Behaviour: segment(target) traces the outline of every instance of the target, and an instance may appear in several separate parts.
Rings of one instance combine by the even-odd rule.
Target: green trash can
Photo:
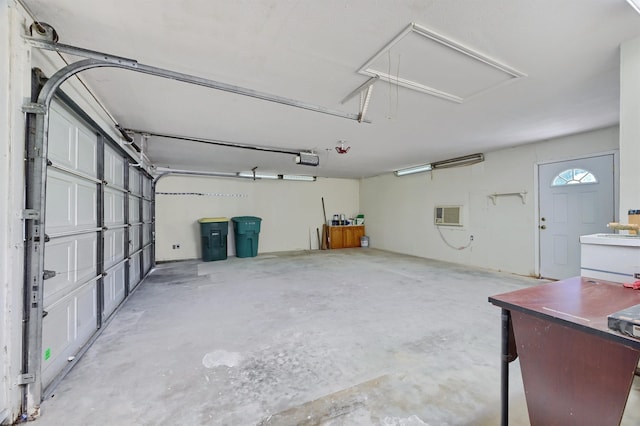
[[[261,218],[252,216],[238,216],[231,219],[234,224],[234,232],[236,252],[236,256],[240,258],[253,257],[257,256]]]
[[[227,259],[227,246],[228,224],[228,218],[224,217],[218,217],[214,218],[199,218],[202,250],[202,260],[207,261],[223,260]]]

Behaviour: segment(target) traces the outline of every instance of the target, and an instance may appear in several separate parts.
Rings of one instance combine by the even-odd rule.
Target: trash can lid
[[[202,218],[198,220],[199,223],[203,223],[222,222],[228,222],[229,220],[228,218],[224,217],[216,217],[212,218]]]
[[[232,217],[231,220],[236,223],[241,222],[260,222],[262,219],[260,217],[250,216],[238,216],[236,217]]]

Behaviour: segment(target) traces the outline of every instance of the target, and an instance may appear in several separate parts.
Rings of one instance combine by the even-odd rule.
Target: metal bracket
[[[496,193],[488,195],[488,196],[492,201],[495,206],[497,203],[497,198],[501,196],[520,196],[521,200],[523,204],[526,204],[526,199],[527,191],[521,191],[523,192],[502,193]]]
[[[26,220],[38,220],[40,217],[40,212],[34,209],[26,209],[22,211],[22,214],[21,219]]]
[[[43,277],[44,280],[47,280],[55,277],[56,275],[56,271],[48,270],[44,270]]]
[[[23,38],[30,46],[42,49],[84,57],[96,60],[103,61],[120,65],[125,65],[134,68],[137,66],[138,62],[134,59],[127,58],[119,56],[68,45],[37,38],[24,36]]]
[[[26,113],[41,114],[43,115],[46,114],[47,110],[46,106],[42,104],[31,102],[33,103],[29,103],[23,104],[21,110]]]
[[[138,63],[136,60],[125,58],[87,49],[25,37],[24,39],[33,47],[89,58],[78,62],[74,62],[59,70],[49,79],[41,91],[39,97],[48,106],[56,88],[70,77],[80,72],[90,69],[102,67],[109,67],[122,68],[146,74],[219,90],[298,108],[357,121],[359,117],[358,115],[332,110],[325,107],[250,89],[221,82],[178,72]],[[370,123],[369,119],[361,122]]]
[[[19,385],[23,385],[30,384],[35,382],[35,374],[30,373],[26,373],[18,376],[17,384]]]
[[[50,237],[49,236],[45,234],[44,238],[44,242],[46,243],[50,241]],[[33,237],[33,240],[36,242],[40,242],[40,236],[37,235]]]

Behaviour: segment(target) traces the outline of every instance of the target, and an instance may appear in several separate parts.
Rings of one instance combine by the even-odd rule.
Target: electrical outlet
[[[174,249],[180,249],[180,244],[175,244],[171,247]]]
[[[470,241],[474,241],[474,236],[472,235],[470,235]]]

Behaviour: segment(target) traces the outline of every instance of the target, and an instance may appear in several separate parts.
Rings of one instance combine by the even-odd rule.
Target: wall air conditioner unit
[[[438,226],[462,226],[461,213],[461,206],[436,206],[435,209],[434,220],[434,224]]]

